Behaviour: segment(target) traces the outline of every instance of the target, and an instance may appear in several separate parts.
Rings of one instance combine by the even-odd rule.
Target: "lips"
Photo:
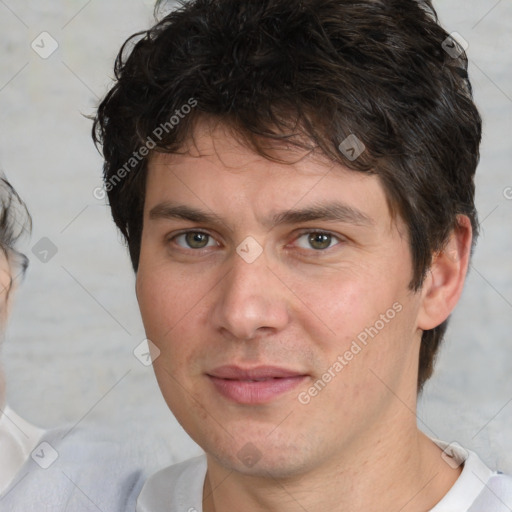
[[[244,368],[228,365],[216,368],[207,374],[217,391],[224,397],[232,401],[242,404],[260,404],[269,402],[275,399],[294,388],[306,379],[307,375],[298,371],[272,366],[262,366],[254,368]]]
[[[284,378],[295,377],[303,374],[299,372],[272,366],[262,366],[250,369],[245,369],[235,366],[229,365],[227,366],[222,366],[210,372],[209,375],[220,378],[235,380],[263,380],[275,378]]]

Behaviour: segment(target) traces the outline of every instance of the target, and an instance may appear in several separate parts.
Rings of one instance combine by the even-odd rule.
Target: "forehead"
[[[277,212],[311,205],[332,204],[336,203],[360,213],[368,219],[378,221],[391,221],[390,211],[384,190],[377,176],[351,170],[317,152],[309,152],[295,147],[282,145],[269,148],[269,158],[259,154],[242,142],[225,125],[204,122],[197,125],[193,136],[178,153],[154,153],[149,160],[145,207],[146,214],[159,203],[172,201],[218,212],[231,213],[239,215],[250,210],[255,218],[268,219],[269,212]]]

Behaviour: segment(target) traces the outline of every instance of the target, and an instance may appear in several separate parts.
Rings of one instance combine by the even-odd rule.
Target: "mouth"
[[[273,366],[262,366],[246,369],[235,366],[223,366],[213,370],[207,374],[216,391],[229,400],[241,404],[262,404],[271,402],[287,392],[292,390],[306,379],[308,375],[301,372]]]

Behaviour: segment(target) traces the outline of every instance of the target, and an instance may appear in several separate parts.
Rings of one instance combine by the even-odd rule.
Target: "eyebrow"
[[[330,202],[328,203],[314,204],[305,208],[286,210],[276,213],[264,220],[264,225],[268,227],[274,227],[280,225],[286,225],[295,224],[312,221],[334,221],[363,226],[370,226],[374,224],[373,220],[363,212],[352,207],[338,202]],[[165,201],[152,208],[149,213],[150,220],[167,219],[181,219],[197,223],[208,224],[221,224],[226,225],[225,221],[221,216],[197,208]]]

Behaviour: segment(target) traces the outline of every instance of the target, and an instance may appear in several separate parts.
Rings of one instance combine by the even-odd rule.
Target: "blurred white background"
[[[25,281],[19,293],[1,354],[8,382],[8,401],[15,410],[40,426],[51,427],[65,423],[106,424],[117,430],[121,439],[150,448],[151,460],[145,461],[152,469],[199,453],[198,447],[184,434],[161,398],[151,367],[145,367],[133,356],[133,350],[145,338],[134,294],[134,278],[125,247],[116,231],[105,203],[93,197],[93,190],[101,184],[101,159],[90,138],[91,122],[82,115],[90,115],[112,81],[114,57],[127,36],[152,24],[152,1],[137,0],[0,0],[0,127],[0,166],[28,205],[34,220],[33,235],[21,247],[32,261]],[[441,21],[449,32],[458,32],[469,43],[470,72],[476,99],[485,123],[481,162],[477,176],[477,203],[483,228],[463,297],[454,316],[438,362],[436,375],[427,386],[418,413],[420,427],[429,435],[477,450],[488,464],[512,474],[512,143],[512,3],[507,0],[440,0],[435,2]],[[47,237],[58,251],[44,263],[32,252],[33,246]]]

